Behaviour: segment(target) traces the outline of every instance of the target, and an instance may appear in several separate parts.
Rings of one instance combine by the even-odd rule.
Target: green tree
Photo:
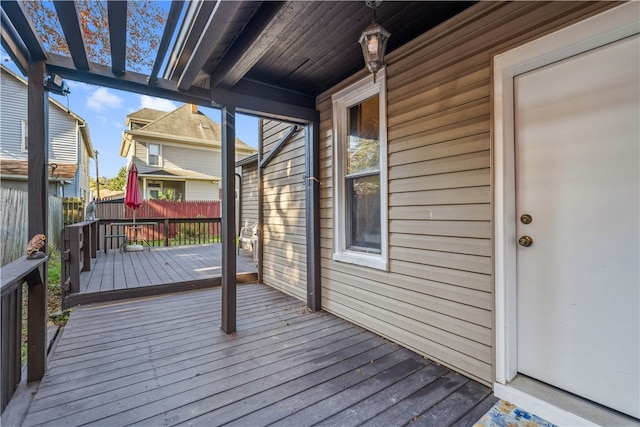
[[[127,68],[136,71],[142,71],[153,66],[156,51],[159,45],[166,18],[167,11],[160,6],[161,3],[151,0],[137,0],[128,2],[127,17],[127,47],[126,54]],[[89,61],[107,65],[111,64],[108,23],[107,0],[78,0],[76,4],[82,36]],[[70,52],[55,10],[53,3],[40,0],[22,0],[24,6],[44,44],[52,52],[68,56]]]
[[[126,166],[122,166],[119,170],[116,177],[110,178],[105,182],[105,187],[110,190],[115,191],[122,191],[125,189],[127,177],[127,171]]]

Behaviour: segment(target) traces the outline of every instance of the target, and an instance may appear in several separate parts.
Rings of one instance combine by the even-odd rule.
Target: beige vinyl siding
[[[302,300],[306,300],[306,256],[305,189],[303,182],[303,176],[305,172],[305,159],[304,130],[299,130],[263,170],[263,188],[264,192],[263,207],[263,282]],[[263,154],[268,153],[290,128],[290,124],[274,121],[263,120]]]
[[[214,184],[210,181],[190,180],[185,181],[185,201],[215,200],[219,200],[219,188],[218,184]]]
[[[217,150],[194,148],[186,146],[179,146],[167,144],[162,145],[163,168],[170,169],[183,169],[190,170],[217,177],[221,177],[221,152]]]
[[[523,3],[481,2],[389,55],[387,63],[387,90],[389,185],[389,272],[333,261],[333,203],[332,112],[331,95],[366,75],[363,71],[319,97],[321,152],[321,264],[323,308],[385,336],[434,360],[489,385],[493,383],[493,298],[492,255],[491,120],[490,75],[492,56],[610,7],[606,4],[565,2]]]
[[[257,163],[254,163],[242,166],[242,211],[241,226],[257,223],[258,219],[258,170]]]

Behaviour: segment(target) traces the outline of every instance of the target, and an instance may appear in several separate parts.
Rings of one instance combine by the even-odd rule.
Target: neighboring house
[[[137,166],[143,199],[158,199],[162,194],[168,195],[177,200],[218,200],[220,192],[221,170],[221,126],[199,111],[196,105],[186,104],[169,113],[161,111],[145,108],[128,115],[125,122],[128,128],[124,133],[120,151],[120,155],[127,158],[127,169],[133,162]],[[253,155],[257,151],[236,138],[236,160]]]
[[[89,176],[90,160],[94,155],[87,122],[54,99],[49,98],[49,194],[67,197],[80,197],[88,201],[91,197],[91,191],[89,187]],[[0,151],[0,178],[2,187],[21,189],[26,191],[28,187],[27,158],[27,145],[28,141],[27,128],[27,82],[8,68],[0,66],[1,72],[0,95],[1,100]]]
[[[585,422],[571,413],[584,414],[594,409],[577,395],[636,418],[640,417],[639,282],[639,144],[638,3],[615,4],[550,2],[544,3],[480,2],[389,55],[375,82],[367,71],[360,72],[318,96],[320,172],[318,177],[305,177],[305,134],[300,130],[262,171],[262,281],[303,300],[308,299],[308,239],[312,230],[306,230],[305,183],[314,178],[320,181],[320,268],[322,308],[384,336],[494,388],[496,394],[567,425]],[[263,119],[263,157],[267,157],[291,125]],[[605,426],[618,422],[605,411],[592,416]]]

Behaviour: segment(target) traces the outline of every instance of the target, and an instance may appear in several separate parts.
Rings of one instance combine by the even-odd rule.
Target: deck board
[[[325,312],[309,313],[302,302],[264,285],[238,285],[238,331],[228,336],[220,330],[220,289],[216,288],[78,307],[73,312],[57,346],[48,370],[36,393],[23,425],[154,425],[293,425],[402,425],[412,421],[433,425],[471,425],[495,400],[489,388],[450,371],[372,333]]]
[[[163,293],[217,286],[221,280],[221,244],[204,244],[198,245],[163,247],[154,247],[150,250],[130,252],[122,252],[118,250],[100,251],[97,258],[92,260],[92,270],[80,273],[80,294],[70,294],[70,305],[83,304],[146,296]],[[257,269],[250,251],[241,250],[237,257],[237,274],[241,277],[240,282],[255,281],[257,277]]]

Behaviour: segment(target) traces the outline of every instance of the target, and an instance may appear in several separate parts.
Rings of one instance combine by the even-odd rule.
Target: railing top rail
[[[84,221],[72,224],[66,225],[65,228],[81,228],[85,226],[89,225],[93,223],[98,222],[98,219],[94,220],[92,220]]]
[[[46,256],[43,258],[29,260],[26,256],[24,256],[6,265],[1,268],[0,281],[1,297],[7,295],[23,284],[29,274],[45,263],[49,259]]]
[[[202,222],[209,221],[219,221],[222,219],[219,217],[194,217],[176,218],[154,217],[147,217],[147,218],[136,220],[136,223],[149,222],[149,221],[156,222],[161,222],[165,220],[169,220],[171,222],[202,221]],[[115,224],[120,223],[130,223],[132,222],[130,218],[121,218],[107,219],[99,218],[100,223],[111,223]]]

